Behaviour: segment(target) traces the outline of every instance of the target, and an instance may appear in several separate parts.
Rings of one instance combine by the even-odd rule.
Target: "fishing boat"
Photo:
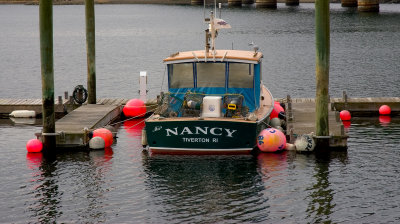
[[[168,77],[168,92],[159,94],[158,106],[154,114],[145,120],[145,134],[147,138],[148,149],[153,153],[174,154],[237,154],[250,153],[257,145],[257,137],[261,130],[266,129],[270,114],[273,109],[274,101],[270,91],[263,85],[261,71],[263,54],[259,52],[257,47],[250,51],[240,50],[215,50],[215,40],[218,30],[231,27],[224,20],[217,18],[211,13],[210,18],[205,19],[209,26],[206,32],[206,45],[204,50],[198,50],[174,53],[162,61],[167,65]]]

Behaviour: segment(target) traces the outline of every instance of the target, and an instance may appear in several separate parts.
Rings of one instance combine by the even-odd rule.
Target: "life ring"
[[[88,94],[87,90],[82,86],[84,85],[79,85],[75,87],[73,93],[73,98],[75,102],[79,104],[83,104],[87,99],[88,98]]]

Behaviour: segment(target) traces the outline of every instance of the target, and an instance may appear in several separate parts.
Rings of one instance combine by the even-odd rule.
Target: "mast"
[[[214,13],[215,12],[211,11],[210,25],[211,39],[211,49],[213,54],[215,55],[215,43],[216,33],[214,19],[215,19],[214,17]]]
[[[206,56],[209,52],[210,46],[209,42],[210,36],[209,29],[206,29],[205,32],[205,51],[206,55],[205,53]]]
[[[213,54],[215,54],[215,43],[216,33],[214,21],[214,14],[212,10],[210,18],[206,18],[205,21],[206,22],[209,24],[209,28],[205,30],[205,38],[206,36],[205,44],[206,44],[205,48],[206,56],[209,52],[210,48],[210,44],[209,42],[211,38],[211,49]]]
[[[206,45],[205,50],[206,56],[209,52],[210,46],[209,42],[211,38],[211,47],[212,53],[215,57],[216,52],[215,49],[215,40],[218,34],[217,30],[218,31],[220,29],[224,29],[231,28],[231,26],[223,20],[219,18],[215,18],[214,13],[212,10],[211,13],[210,18],[206,18],[205,20],[209,25],[208,29],[206,29]]]

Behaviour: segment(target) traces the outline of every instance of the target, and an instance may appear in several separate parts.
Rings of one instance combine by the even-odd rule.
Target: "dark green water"
[[[36,223],[40,222],[75,223],[283,223],[398,223],[400,219],[400,146],[400,119],[393,117],[389,123],[377,118],[353,119],[349,129],[348,152],[333,152],[326,156],[298,154],[291,152],[253,156],[152,156],[142,151],[140,137],[142,125],[131,128],[137,121],[123,123],[119,128],[117,143],[107,150],[61,154],[52,159],[44,159],[41,154],[26,154],[25,143],[42,129],[39,125],[23,124],[7,119],[0,120],[1,163],[0,223]],[[203,7],[149,5],[97,5],[96,10],[96,25],[98,96],[136,98],[139,70],[149,70],[149,94],[154,97],[161,90],[164,67],[160,62],[165,57],[179,50],[203,49]],[[275,97],[313,97],[315,88],[314,77],[314,21],[312,4],[302,4],[296,8],[290,8],[278,3],[278,9],[274,11],[249,8],[223,10],[222,17],[234,27],[220,32],[216,48],[228,48],[249,49],[248,42],[255,41],[264,53],[263,80]],[[331,96],[339,96],[345,89],[350,96],[399,96],[400,20],[400,5],[382,5],[380,14],[367,14],[342,8],[334,3],[331,7]],[[0,98],[41,98],[38,22],[38,6],[0,5],[0,75]],[[84,16],[84,6],[54,6],[54,38],[56,95],[62,95],[65,90],[72,91],[77,84],[86,84]]]

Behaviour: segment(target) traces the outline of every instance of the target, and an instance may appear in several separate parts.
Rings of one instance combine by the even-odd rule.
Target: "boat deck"
[[[213,118],[203,117],[173,117],[163,118],[165,117],[152,116],[147,119],[146,122],[153,122],[157,121],[158,122],[163,121],[167,122],[172,121],[193,121],[197,120],[208,121],[233,121],[238,122],[255,123],[256,121],[260,121],[265,119],[273,109],[274,101],[272,96],[268,89],[264,86],[261,89],[261,103],[260,108],[253,113],[257,116],[257,120],[249,120],[245,118],[220,117]]]

